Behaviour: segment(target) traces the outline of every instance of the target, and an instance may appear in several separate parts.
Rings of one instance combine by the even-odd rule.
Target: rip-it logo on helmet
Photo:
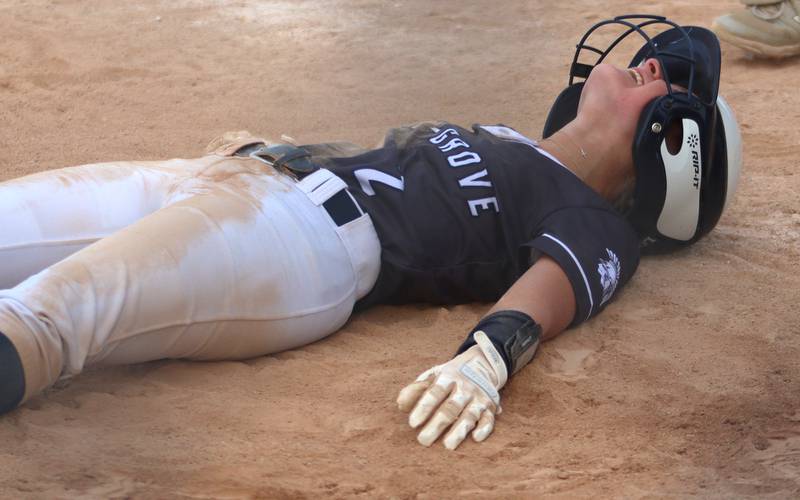
[[[741,162],[741,136],[737,122],[729,106],[718,93],[721,62],[719,41],[712,32],[704,28],[678,25],[662,16],[628,15],[597,23],[584,34],[577,47],[570,71],[569,85],[557,98],[546,121],[543,136],[547,138],[575,118],[584,82],[594,67],[599,64],[629,35],[634,33],[642,37],[645,43],[632,59],[629,67],[635,67],[652,57],[659,61],[668,92],[646,105],[640,117],[633,140],[632,149],[636,178],[631,209],[624,214],[639,234],[643,253],[664,253],[693,244],[713,229],[736,189]],[[588,40],[599,28],[617,27],[623,31],[604,51],[587,44]],[[679,151],[671,152],[667,142],[667,134],[679,124],[683,130]],[[596,59],[588,64],[579,60],[585,54]],[[661,32],[652,37],[647,32],[659,27]]]
[[[661,234],[682,241],[688,241],[693,237],[696,231],[700,208],[700,192],[702,164],[702,154],[699,137],[700,131],[697,123],[685,118],[682,122],[684,138],[682,142],[684,146],[674,155],[670,153],[666,140],[661,143],[660,152],[664,164],[665,188],[663,206],[659,215],[656,226]]]
[[[691,149],[692,153],[692,161],[694,169],[694,175],[692,184],[695,189],[699,191],[700,181],[700,173],[701,169],[700,162],[700,157],[699,138],[696,134],[692,134],[687,141],[688,145]]]

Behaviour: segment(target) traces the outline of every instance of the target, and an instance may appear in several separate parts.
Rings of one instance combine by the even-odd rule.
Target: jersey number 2
[[[364,193],[370,196],[374,196],[376,194],[371,183],[371,182],[375,182],[386,185],[401,191],[404,191],[404,182],[403,177],[397,178],[378,170],[366,168],[367,169],[359,169],[354,171],[354,175]]]

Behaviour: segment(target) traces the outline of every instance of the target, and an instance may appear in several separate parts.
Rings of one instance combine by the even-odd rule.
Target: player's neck
[[[548,138],[540,141],[540,147],[558,159],[595,191],[607,200],[613,202],[630,184],[634,172],[630,147],[620,147],[617,141],[609,140],[608,130],[603,130],[597,127],[585,127],[576,119]]]

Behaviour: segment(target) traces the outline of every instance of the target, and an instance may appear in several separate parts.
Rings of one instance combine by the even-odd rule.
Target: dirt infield
[[[712,235],[692,249],[673,256],[645,259],[632,283],[600,317],[542,347],[535,361],[504,389],[504,411],[491,438],[483,444],[467,443],[455,452],[419,446],[394,402],[397,391],[420,371],[447,358],[488,306],[482,304],[454,307],[381,307],[356,316],[341,332],[306,348],[244,362],[212,363],[167,362],[92,371],[62,384],[0,420],[0,497],[7,498],[250,498],[347,497],[444,498],[616,497],[793,498],[800,496],[800,197],[800,60],[760,62],[724,45],[722,89],[740,119],[745,142],[744,171],[737,198]],[[630,1],[299,0],[279,1],[216,0],[0,0],[0,180],[57,167],[115,159],[150,159],[197,156],[209,140],[227,130],[247,130],[273,138],[285,133],[301,141],[344,140],[375,145],[390,126],[428,119],[505,124],[538,138],[551,101],[563,85],[574,42],[592,22],[633,9]],[[668,15],[685,24],[709,25],[713,17],[741,5],[734,0],[639,1],[634,10]]]

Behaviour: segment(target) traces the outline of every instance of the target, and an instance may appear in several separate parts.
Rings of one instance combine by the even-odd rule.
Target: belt
[[[360,208],[347,189],[345,188],[332,195],[327,201],[323,202],[322,206],[326,210],[333,220],[338,226],[342,226],[360,217],[363,213]]]
[[[311,160],[311,154],[303,148],[288,144],[276,144],[268,145],[260,143],[245,146],[234,153],[236,156],[251,157],[269,165],[281,172],[286,173],[299,181],[318,171],[322,168]],[[343,181],[335,187],[342,187],[320,203],[337,226],[342,226],[362,216],[364,212],[347,189]],[[326,176],[326,180],[336,176],[331,174]]]

